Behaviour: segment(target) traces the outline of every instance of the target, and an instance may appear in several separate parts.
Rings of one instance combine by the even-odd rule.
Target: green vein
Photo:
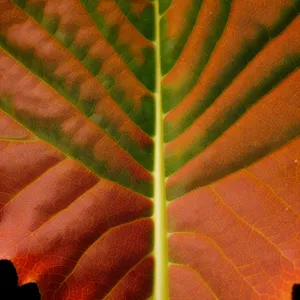
[[[173,140],[191,126],[195,121],[199,117],[209,108],[222,93],[233,81],[256,57],[269,43],[273,39],[279,36],[292,22],[298,15],[300,8],[293,5],[282,9],[279,19],[269,29],[264,26],[257,26],[257,36],[255,40],[245,41],[240,50],[234,57],[215,82],[212,82],[211,86],[202,99],[199,99],[191,109],[185,113],[180,121],[180,125],[174,126],[165,123],[165,133],[164,137],[166,142],[169,142]],[[176,107],[172,107],[173,110]]]
[[[124,44],[118,43],[119,29],[119,25],[110,25],[106,23],[104,14],[103,16],[100,12],[96,11],[99,1],[92,1],[80,0],[81,3],[105,40],[109,43],[118,54],[124,61],[128,67],[136,77],[148,90],[153,91],[155,90],[155,86],[154,69],[154,60],[155,52],[153,48],[144,48],[143,53],[145,58],[143,64],[139,63],[135,58],[128,47]]]
[[[159,0],[160,2],[159,6],[160,6],[159,8],[159,12],[161,16],[167,12],[167,11],[170,7],[172,3],[172,0]],[[153,0],[155,1],[157,0]]]
[[[101,74],[101,69],[102,61],[94,57],[88,55],[89,48],[86,46],[79,45],[75,43],[75,33],[67,33],[59,30],[59,23],[60,21],[58,17],[51,18],[44,15],[43,12],[43,7],[31,4],[31,6],[25,4],[21,5],[19,0],[14,0],[14,3],[20,7],[26,14],[30,18],[34,20],[43,28],[73,56],[74,56],[87,72],[98,81],[103,88],[105,90],[109,93],[111,97],[126,115],[137,125],[150,136],[153,135],[154,128],[152,116],[149,112],[149,106],[152,105],[154,110],[153,98],[151,92],[144,86],[147,90],[150,93],[142,98],[142,105],[140,111],[134,113],[132,102],[124,95],[125,91],[115,86],[115,81],[112,76]],[[128,67],[128,69],[132,75],[143,85],[142,83]],[[30,56],[30,52],[26,54]],[[125,64],[127,63],[122,59]],[[107,124],[108,120],[105,121]]]
[[[272,141],[258,148],[258,146],[254,151],[247,153],[243,156],[224,167],[220,164],[214,165],[215,171],[205,177],[201,177],[194,180],[192,186],[185,188],[179,185],[178,187],[167,190],[167,201],[173,201],[184,195],[190,194],[196,190],[201,188],[210,184],[210,185],[231,175],[260,161],[265,157],[270,155],[290,143],[294,140],[299,137],[300,133],[300,124],[289,127],[285,132],[286,136],[278,141]]]
[[[186,14],[186,19],[188,21],[176,39],[169,39],[167,34],[168,26],[168,22],[166,14],[160,19],[161,51],[161,56],[165,59],[162,61],[161,70],[163,75],[166,75],[173,67],[176,63],[196,23],[198,16],[203,0],[192,0],[191,7]]]
[[[187,76],[182,82],[175,86],[173,85],[164,85],[162,90],[163,104],[163,110],[165,113],[171,110],[178,105],[197,83],[202,73],[210,59],[223,33],[229,18],[230,11],[232,2],[227,0],[220,0],[220,9],[215,17],[211,27],[209,33],[203,42],[202,48],[197,59],[197,61],[191,70],[191,76]],[[179,58],[183,52],[185,47],[187,47],[188,40],[187,40],[178,57]],[[173,66],[169,73],[175,67],[177,60]]]
[[[216,120],[207,130],[203,130],[195,139],[194,143],[188,147],[179,159],[172,156],[167,157],[165,162],[167,171],[166,175],[169,176],[177,171],[207,148],[221,136],[227,130],[246,114],[249,109],[261,100],[269,93],[278,86],[296,70],[300,67],[300,54],[298,55],[284,57],[277,66],[270,70],[269,75],[266,74],[264,79],[256,86],[251,89],[241,97],[237,103],[235,103],[224,112],[221,118]],[[253,160],[249,158],[246,163],[248,164]]]
[[[5,113],[16,121],[25,128],[35,135],[41,140],[54,147],[68,157],[81,163],[86,168],[98,177],[103,178],[114,183],[118,183],[122,186],[140,194],[144,196],[151,197],[153,193],[152,181],[135,181],[132,175],[126,169],[112,170],[107,174],[107,161],[96,158],[93,149],[89,146],[81,146],[73,144],[71,138],[64,135],[56,124],[52,124],[47,122],[42,123],[34,119],[29,115],[19,113],[14,110],[12,96],[8,95],[0,95],[0,109]]]
[[[18,48],[9,45],[4,37],[0,36],[0,46],[16,58],[15,59],[19,61],[31,72],[46,82],[60,94],[74,105],[95,124],[115,140],[122,149],[128,153],[140,164],[148,170],[152,170],[153,166],[153,149],[151,145],[148,146],[143,149],[141,148],[125,134],[121,134],[116,126],[113,126],[109,119],[101,115],[101,118],[93,114],[97,101],[94,99],[80,99],[78,86],[73,86],[70,91],[67,91],[63,78],[59,78],[52,72],[44,68],[44,63],[35,57],[33,52],[28,51],[25,53],[18,50]],[[147,134],[151,134],[153,130],[151,129],[152,125],[148,125],[153,122],[152,120],[152,114],[153,99],[146,97],[143,98],[141,112],[137,114],[130,113],[132,107],[127,100],[117,102],[119,93],[114,92],[113,88],[106,87],[102,86],[111,96],[116,103],[127,116]],[[51,35],[52,38],[60,43],[87,71],[87,72],[101,84],[105,81],[107,83],[109,78],[107,78],[96,76],[89,67],[89,65],[95,67],[95,62],[89,62],[83,63],[74,49],[67,48],[64,42],[55,36],[55,33],[44,27],[35,16],[26,12],[27,15],[34,20]],[[144,115],[149,116],[147,120]],[[101,77],[104,80],[101,83]]]
[[[127,47],[123,45],[117,45],[116,41],[118,34],[118,26],[110,26],[105,23],[104,16],[94,12],[98,6],[100,0],[80,0],[82,5],[102,35],[102,36],[111,46],[122,59],[132,73],[141,83],[147,89],[154,90],[154,78],[148,75],[153,73],[154,69],[154,51],[150,51],[152,55],[152,59],[150,61],[151,55],[147,56],[149,53],[149,49],[144,50],[146,64],[144,66],[140,66],[135,60],[133,56]],[[38,23],[44,22],[43,18],[44,14],[43,12],[45,4],[44,2],[36,3],[28,3],[28,0],[11,0],[18,6],[36,19]],[[46,17],[47,31],[55,33],[58,28],[60,22],[59,17],[53,17],[51,20],[50,17]],[[73,48],[77,56],[82,56],[83,59],[88,50],[86,47],[77,45]],[[76,35],[69,34],[66,38],[66,44],[71,45]],[[146,73],[149,78],[144,77]]]
[[[73,94],[65,91],[62,84],[57,85],[55,84],[50,84],[52,79],[55,83],[56,77],[43,76],[44,78],[40,77],[46,73],[40,73],[36,72],[35,68],[30,68],[27,61],[23,59],[15,51],[15,49],[6,46],[0,36],[0,45],[2,50],[17,61],[27,69],[28,71],[50,87],[77,109],[92,123],[96,125],[100,130],[112,138],[118,145],[122,149],[142,166],[148,170],[152,170],[153,166],[153,154],[151,146],[145,147],[145,150],[142,149],[125,135],[123,133],[122,137],[116,128],[105,126],[104,120],[99,119],[99,122],[95,122],[95,116],[90,114],[84,109],[87,107],[85,103],[89,104],[89,101],[85,100],[81,101]],[[85,105],[84,107],[81,104]]]
[[[152,21],[153,23],[154,15],[154,10],[153,3],[152,5],[149,1],[149,5],[145,7],[145,8],[139,16],[136,15],[131,12],[131,4],[132,0],[114,0],[117,5],[124,15],[139,32],[146,38],[151,41],[153,41],[154,37],[154,27]]]

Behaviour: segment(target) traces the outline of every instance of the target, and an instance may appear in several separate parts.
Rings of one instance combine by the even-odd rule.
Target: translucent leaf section
[[[0,206],[1,213],[0,228],[0,246],[1,258],[12,260],[18,272],[20,284],[36,282],[45,300],[114,299],[148,299],[153,293],[153,203],[151,198],[153,194],[153,165],[154,105],[154,29],[153,3],[146,1],[138,3],[111,1],[78,1],[74,0],[60,1],[29,0],[25,1],[2,1],[0,12]],[[132,32],[131,36],[124,34],[128,30]]]
[[[291,299],[293,285],[299,281],[300,271],[300,234],[299,204],[300,108],[299,81],[300,33],[299,1],[214,1],[207,0],[202,3],[192,29],[185,37],[185,43],[179,55],[163,78],[162,93],[164,109],[166,189],[168,204],[167,211],[168,219],[169,287],[170,299]],[[170,18],[167,28],[178,32],[173,38],[173,42],[183,41],[184,26],[179,31]],[[178,9],[179,19],[186,27],[190,19],[182,7]],[[174,0],[164,16],[176,9]]]

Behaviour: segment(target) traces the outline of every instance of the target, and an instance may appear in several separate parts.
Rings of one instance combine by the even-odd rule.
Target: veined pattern
[[[300,279],[300,185],[299,181],[300,155],[300,15],[300,0],[152,0],[14,0],[1,0],[0,5],[0,247],[1,258],[11,259],[17,267],[21,284],[36,280],[45,300],[146,299],[164,300],[195,299],[290,299],[292,286]]]

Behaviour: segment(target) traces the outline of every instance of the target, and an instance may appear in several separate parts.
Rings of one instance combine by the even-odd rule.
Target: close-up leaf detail
[[[19,286],[37,286],[42,300],[188,300],[290,300],[296,294],[300,279],[300,0],[0,0],[0,260],[11,262],[15,269]]]

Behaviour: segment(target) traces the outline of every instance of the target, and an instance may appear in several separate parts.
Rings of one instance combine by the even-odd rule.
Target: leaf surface
[[[296,0],[263,1],[249,0],[107,0],[103,1],[55,0],[1,0],[0,6],[0,257],[13,261],[19,275],[19,283],[37,282],[44,299],[66,300],[123,299],[229,299],[290,299],[293,287],[300,279],[300,190],[299,177],[300,155],[300,15],[300,2]]]

